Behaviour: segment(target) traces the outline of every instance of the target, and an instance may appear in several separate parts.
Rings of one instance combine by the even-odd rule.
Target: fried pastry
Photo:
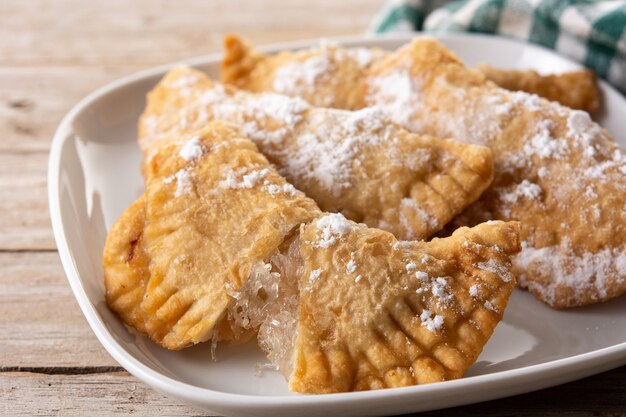
[[[356,48],[346,49],[330,42],[321,42],[319,47],[299,52],[285,51],[270,57],[257,53],[244,41],[235,35],[227,35],[224,40],[224,57],[221,69],[221,81],[255,92],[272,91],[291,96],[298,96],[316,106],[349,109],[359,109],[365,106],[364,98],[365,92],[364,76],[369,66],[377,60],[385,56],[386,52],[375,48]]]
[[[592,113],[598,110],[600,101],[595,74],[589,70],[572,71],[561,74],[542,75],[533,70],[507,70],[495,68],[486,64],[482,64],[476,67],[488,79],[503,88],[514,91],[523,91],[534,94],[559,103],[566,107],[585,111]]]
[[[103,255],[103,264],[106,301],[110,308],[118,314],[126,324],[141,332],[146,332],[146,322],[147,318],[141,306],[149,276],[149,260],[143,245],[143,233],[145,218],[145,196],[141,195],[132,205],[128,207],[114,224],[107,235]]]
[[[571,307],[610,299],[626,292],[626,156],[607,131],[593,122],[586,112],[571,109],[524,92],[512,92],[504,90],[485,80],[482,74],[466,68],[454,54],[432,39],[418,39],[372,67],[368,82],[368,102],[383,104],[388,110],[397,108],[398,103],[412,102],[412,107],[403,114],[391,116],[411,129],[435,135],[453,136],[465,142],[482,144],[490,147],[494,153],[495,177],[491,187],[461,218],[465,224],[474,224],[487,218],[522,221],[523,250],[515,261],[521,286],[529,288],[535,296],[554,307]],[[412,85],[411,91],[396,90],[387,83],[401,78]]]
[[[205,129],[184,135],[157,150],[146,169],[145,221],[140,239],[135,238],[135,255],[123,259],[129,238],[140,232],[141,199],[127,211],[113,229],[104,254],[111,251],[112,257],[105,256],[105,275],[111,277],[105,283],[123,282],[123,275],[114,275],[128,265],[126,283],[129,288],[145,286],[145,295],[123,304],[118,296],[109,303],[127,323],[146,333],[156,342],[169,349],[179,349],[211,338],[224,327],[223,322],[233,301],[228,292],[238,290],[250,276],[267,273],[266,263],[290,235],[296,232],[299,225],[319,216],[320,212],[315,203],[285,181],[249,140],[243,138],[239,132],[220,122],[211,122]],[[141,277],[146,257],[149,275],[147,282]],[[114,286],[109,292],[118,294]]]
[[[519,251],[519,224],[498,222],[458,230],[451,237],[424,242],[397,241],[392,234],[348,221],[340,214],[329,214],[301,227],[300,236],[292,243],[287,259],[277,263],[280,274],[274,275],[277,280],[297,281],[299,290],[288,284],[276,303],[268,308],[265,318],[259,310],[252,311],[252,321],[264,322],[259,333],[260,344],[287,379],[291,390],[310,393],[323,393],[388,388],[442,381],[461,377],[477,357],[501,318],[515,283],[515,278],[511,271],[511,256]]]
[[[368,89],[365,80],[372,66],[389,55],[389,52],[374,48],[343,48],[336,44],[322,41],[319,46],[297,51],[284,51],[274,55],[265,55],[256,51],[245,41],[235,35],[227,35],[224,40],[224,57],[221,68],[221,78],[223,82],[254,92],[272,91],[295,97],[300,97],[315,106],[357,110],[371,104],[366,97]],[[593,112],[598,110],[600,102],[595,74],[589,70],[572,71],[562,74],[541,75],[534,70],[504,70],[483,64],[476,67],[487,78],[503,88],[514,91],[525,91],[559,103],[567,107]],[[397,111],[401,112],[403,107],[399,105]],[[410,89],[410,85],[406,84],[402,87]],[[400,79],[396,82],[407,82]]]
[[[626,286],[626,159],[623,151],[606,131],[592,121],[587,113],[570,109],[528,93],[505,90],[488,81],[479,71],[466,68],[457,56],[433,39],[420,38],[369,65],[366,77],[365,105],[378,105],[397,123],[414,132],[442,137],[453,137],[464,142],[488,146],[493,150],[495,175],[493,185],[457,219],[456,225],[472,225],[488,219],[519,220],[522,224],[523,251],[514,259],[520,285],[527,288],[539,299],[554,307],[572,307],[607,300],[625,293]],[[272,80],[275,70],[249,73]],[[247,88],[246,81],[239,86]]]
[[[149,95],[147,107],[140,121],[139,143],[148,156],[179,131],[201,126],[214,118],[234,123],[252,139],[289,182],[315,200],[323,211],[341,212],[350,219],[389,231],[402,239],[424,239],[438,231],[457,214],[478,198],[491,182],[493,173],[491,151],[485,147],[463,144],[430,136],[412,134],[394,124],[378,108],[367,108],[356,112],[312,107],[300,99],[274,94],[253,94],[212,82],[203,73],[181,66],[168,73]]]

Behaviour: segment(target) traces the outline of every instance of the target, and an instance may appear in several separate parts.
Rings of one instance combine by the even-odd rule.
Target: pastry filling
[[[245,329],[252,329],[258,332],[258,343],[274,366],[278,370],[288,379],[293,367],[293,348],[295,341],[297,326],[298,304],[298,276],[299,271],[298,238],[296,237],[284,245],[287,249],[279,252],[270,259],[268,263],[259,262],[253,269],[248,279],[238,292],[229,290],[229,294],[235,301],[229,311],[229,316],[235,326]]]

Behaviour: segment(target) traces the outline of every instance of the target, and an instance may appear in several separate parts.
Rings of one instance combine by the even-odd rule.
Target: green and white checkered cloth
[[[594,70],[597,75],[607,80],[626,94],[626,0],[600,1],[576,0],[462,0],[452,1],[430,0],[392,0],[387,3],[373,21],[371,30],[378,33],[422,30],[426,32],[476,32],[503,35],[539,44],[552,49]]]

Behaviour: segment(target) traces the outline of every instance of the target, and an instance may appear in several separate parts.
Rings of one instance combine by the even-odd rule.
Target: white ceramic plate
[[[139,173],[140,153],[135,141],[136,123],[143,108],[145,94],[171,66],[164,66],[124,78],[97,91],[80,102],[63,120],[54,137],[49,164],[49,201],[55,237],[66,274],[80,306],[97,337],[112,356],[130,372],[158,390],[213,412],[252,416],[311,415],[360,416],[397,414],[449,407],[522,393],[562,383],[626,364],[626,296],[598,305],[564,311],[551,310],[520,289],[514,292],[504,318],[477,361],[463,379],[428,385],[366,392],[320,395],[298,395],[290,393],[284,380],[277,372],[267,371],[260,377],[255,376],[255,365],[266,361],[263,355],[253,344],[245,347],[218,349],[218,362],[211,362],[208,345],[201,345],[174,353],[158,347],[143,336],[130,332],[107,307],[104,298],[101,255],[107,231],[120,214],[142,191],[143,183]],[[441,35],[440,39],[471,65],[487,62],[500,67],[533,68],[543,71],[560,71],[578,68],[575,64],[542,48],[500,38],[472,35]],[[602,82],[604,112],[597,118],[622,144],[626,144],[626,99]],[[377,38],[365,37],[337,39],[347,45],[393,49],[408,41],[410,36]],[[187,61],[217,77],[220,56],[212,55]],[[266,51],[306,47],[317,41],[270,46]]]

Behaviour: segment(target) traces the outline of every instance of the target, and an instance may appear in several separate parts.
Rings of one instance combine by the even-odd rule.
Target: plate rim
[[[626,364],[626,342],[568,357],[523,367],[432,384],[369,391],[315,395],[257,395],[223,392],[191,385],[153,370],[135,358],[115,340],[86,294],[66,237],[61,216],[60,195],[61,151],[72,130],[71,125],[76,116],[102,97],[133,83],[164,73],[173,66],[180,63],[196,66],[221,60],[222,53],[212,53],[153,67],[126,75],[95,90],[77,103],[64,117],[56,130],[51,144],[47,175],[49,208],[53,233],[63,268],[73,293],[85,318],[99,341],[111,356],[130,373],[157,390],[198,405],[237,411],[245,411],[251,408],[272,406],[272,410],[288,410],[295,406],[323,407],[337,403],[347,406],[356,404],[366,405],[383,400],[406,398],[420,395],[437,394],[471,385],[472,389],[489,387],[493,383],[506,384],[527,376],[532,376],[538,379],[549,374],[553,376],[552,380],[542,381],[531,389],[518,389],[502,395],[494,391],[481,394],[479,400],[458,398],[449,399],[443,407],[447,407],[484,401],[541,389],[570,381]],[[273,52],[285,49],[298,49],[313,45],[323,39],[351,46],[373,41],[406,42],[418,37],[457,40],[474,39],[518,44],[556,55],[573,65],[583,69],[579,64],[547,48],[515,39],[483,34],[445,34],[414,32],[405,34],[361,35],[308,39],[270,44],[256,48],[264,52]],[[599,79],[602,89],[621,96],[620,92],[603,80]],[[556,382],[553,374],[559,372],[560,377]],[[419,404],[415,404],[415,409],[419,409]]]

